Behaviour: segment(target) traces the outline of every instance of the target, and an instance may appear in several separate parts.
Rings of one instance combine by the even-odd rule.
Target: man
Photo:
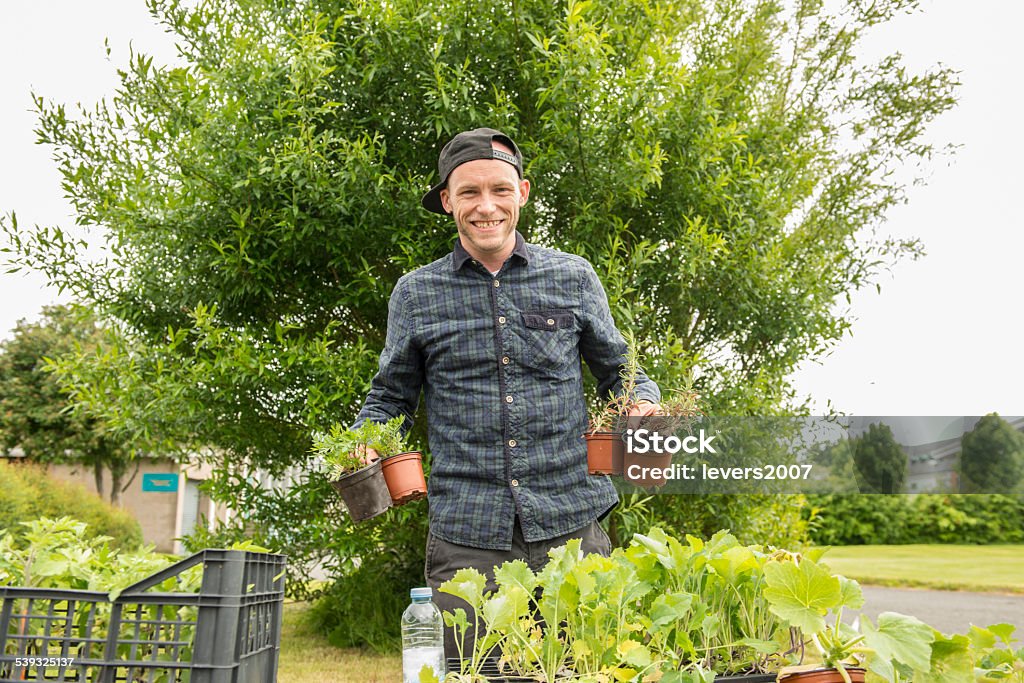
[[[426,210],[453,217],[459,236],[452,253],[399,279],[390,300],[387,339],[372,386],[357,422],[405,416],[405,428],[411,425],[422,388],[426,402],[432,467],[429,485],[430,524],[424,573],[443,612],[466,604],[436,589],[460,568],[474,567],[491,577],[493,567],[508,560],[523,559],[537,572],[546,561],[548,549],[581,537],[583,552],[610,553],[610,541],[597,522],[615,506],[618,497],[607,478],[588,475],[582,435],[587,425],[580,356],[597,378],[601,395],[617,390],[626,346],[611,317],[604,291],[591,265],[581,257],[526,243],[515,228],[531,189],[523,175],[522,154],[511,138],[496,130],[481,128],[456,135],[442,150],[438,163],[439,181],[421,200]],[[640,376],[632,415],[646,415],[658,410],[659,389],[648,377]],[[457,656],[452,633],[445,631],[446,656]]]

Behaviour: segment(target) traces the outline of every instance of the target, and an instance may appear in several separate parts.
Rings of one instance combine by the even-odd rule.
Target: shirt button
[[[494,287],[496,287],[496,288],[500,286],[500,282],[498,280],[494,280]]]
[[[517,443],[518,442],[514,439],[510,439],[508,442],[508,446],[513,448],[516,447]]]
[[[510,483],[511,483],[511,486],[516,487],[518,487],[519,483],[517,479],[512,479]]]
[[[507,365],[510,363],[510,358],[507,356],[506,356],[501,359],[502,364]]]
[[[498,320],[499,324],[505,324],[506,322],[506,318],[503,316],[499,316]]]
[[[509,395],[505,397],[506,404],[507,403],[511,404],[513,401],[513,397],[510,395]]]
[[[549,317],[546,322],[548,326],[553,326],[555,323],[554,319],[550,319]]]

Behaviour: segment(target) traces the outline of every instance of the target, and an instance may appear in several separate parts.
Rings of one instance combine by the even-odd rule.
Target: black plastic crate
[[[20,683],[24,681],[63,681],[84,683],[272,683],[276,680],[284,591],[285,556],[271,554],[213,549],[201,551],[124,589],[114,600],[102,592],[0,586],[0,683]],[[149,590],[199,564],[203,567],[199,593],[157,592]]]

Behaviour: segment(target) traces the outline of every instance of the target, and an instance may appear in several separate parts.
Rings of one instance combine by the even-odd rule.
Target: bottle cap
[[[410,598],[415,599],[419,598],[422,599],[430,599],[432,596],[432,589],[429,587],[418,587],[410,589]]]

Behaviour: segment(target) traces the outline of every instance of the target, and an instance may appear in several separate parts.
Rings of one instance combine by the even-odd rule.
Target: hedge
[[[934,543],[945,544],[987,544],[1024,542],[1024,496],[991,494],[845,495],[809,495],[810,536],[813,542],[821,545],[904,544]]]
[[[141,528],[138,522],[130,513],[112,506],[98,496],[79,485],[54,480],[48,476],[43,468],[27,463],[14,464],[0,460],[0,529],[16,528],[21,522],[34,520],[43,517],[57,518],[67,516],[86,523],[90,536],[103,535],[112,537],[112,546],[128,549],[140,546],[143,540]]]

